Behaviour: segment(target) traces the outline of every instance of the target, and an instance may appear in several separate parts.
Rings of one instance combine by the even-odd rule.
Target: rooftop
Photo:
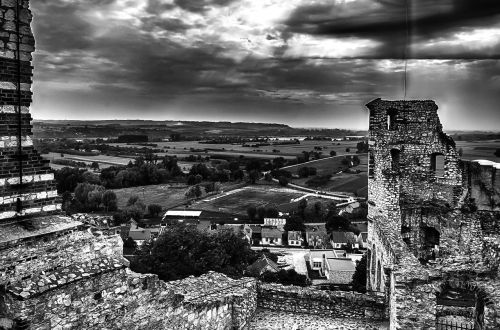
[[[334,271],[345,271],[354,272],[355,270],[355,266],[351,259],[347,258],[327,258],[326,260],[328,269]]]
[[[173,216],[178,217],[176,216],[185,217],[200,217],[202,211],[196,210],[169,210],[164,214],[164,218],[167,217]]]

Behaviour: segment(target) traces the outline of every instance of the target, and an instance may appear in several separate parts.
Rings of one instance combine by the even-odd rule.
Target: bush
[[[148,207],[148,213],[152,216],[158,216],[162,211],[162,206],[158,204],[149,204]]]
[[[285,285],[291,285],[302,286],[302,287],[310,285],[310,282],[307,276],[297,273],[294,269],[284,270],[283,269],[276,273],[270,272],[266,272],[261,275],[260,278],[261,281],[271,283],[279,283]]]
[[[283,186],[287,186],[289,182],[287,178],[284,176],[280,176],[278,180],[280,185]]]

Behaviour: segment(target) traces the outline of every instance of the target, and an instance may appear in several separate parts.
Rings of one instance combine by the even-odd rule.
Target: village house
[[[260,257],[260,258],[247,268],[247,275],[255,277],[260,277],[263,273],[268,272],[276,273],[279,272],[280,268],[277,263],[276,263],[270,259],[264,254]]]
[[[306,224],[306,242],[308,243],[309,247],[316,248],[323,248],[327,245],[328,241],[328,236],[325,225],[324,224],[320,224],[310,225]]]
[[[353,261],[349,258],[326,258],[324,273],[329,282],[333,284],[350,284],[355,271],[355,265]]]
[[[141,246],[144,242],[152,239],[152,234],[150,229],[149,228],[145,228],[139,227],[137,223],[134,221],[132,221],[128,235],[128,237],[133,239],[136,242],[138,246]]]
[[[269,228],[263,227],[261,232],[262,238],[260,244],[263,245],[281,245],[283,244],[282,239],[283,232],[276,228]]]
[[[359,246],[357,242],[357,237],[354,233],[350,232],[333,231],[330,235],[330,240],[331,244],[334,249],[343,249],[348,247],[355,248],[359,248]]]
[[[288,245],[291,246],[302,246],[303,241],[302,232],[300,231],[288,231],[287,238],[288,236]]]

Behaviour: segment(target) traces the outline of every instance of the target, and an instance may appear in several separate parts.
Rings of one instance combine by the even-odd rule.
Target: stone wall
[[[261,283],[258,288],[258,307],[266,309],[295,313],[310,314],[335,318],[346,318],[373,319],[380,320],[385,319],[385,306],[383,296],[367,295],[353,292],[331,291],[325,291],[312,288],[305,288],[293,286],[284,286],[277,284],[265,283]]]
[[[32,100],[31,88],[33,69],[31,63],[35,40],[32,35],[30,25],[32,18],[28,0],[3,0],[0,4],[0,152],[0,219],[7,219],[18,216],[46,213],[60,210],[61,206],[57,193],[53,174],[48,165],[48,160],[44,160],[33,147],[33,141],[31,137],[31,116],[28,111]]]
[[[33,329],[190,329],[212,329],[216,330],[239,329],[246,325],[256,308],[256,284],[254,280],[234,281],[220,274],[210,273],[195,279],[189,278],[182,281],[166,283],[158,280],[155,275],[134,273],[118,264],[110,265],[110,269],[103,267],[101,260],[100,273],[77,276],[73,282],[70,277],[73,272],[69,271],[68,282],[47,291],[38,291],[22,299],[9,295],[4,298],[4,303],[10,312],[2,317],[21,323],[23,319]],[[214,288],[210,293],[205,291],[208,284]],[[52,274],[47,274],[48,280],[58,279]],[[43,279],[37,278],[36,287]],[[217,291],[223,285],[224,289]]]
[[[371,174],[369,178],[369,249],[368,281],[370,289],[384,292],[389,306],[390,324],[391,329],[434,329],[438,318],[456,314],[459,319],[469,323],[477,321],[486,329],[500,329],[499,310],[500,306],[498,269],[500,264],[500,214],[498,210],[500,198],[498,186],[498,165],[490,162],[473,163],[460,161],[453,140],[444,133],[437,114],[437,105],[432,101],[385,101],[378,99],[366,105],[370,110],[370,142]],[[460,315],[455,308],[443,304],[438,298],[446,284],[473,297],[475,305]],[[437,167],[436,155],[442,155],[444,164],[441,173]],[[460,304],[463,298],[449,299],[450,304]]]

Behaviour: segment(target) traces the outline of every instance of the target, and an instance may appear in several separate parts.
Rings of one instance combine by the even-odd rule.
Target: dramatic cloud
[[[405,1],[343,0],[317,0],[313,6],[304,0],[195,0],[38,0],[30,3],[35,16],[34,29],[37,41],[33,113],[36,118],[128,118],[271,121],[304,126],[326,126],[366,128],[366,111],[362,105],[376,97],[404,98],[405,63],[402,59],[408,42],[408,57],[427,60],[409,61],[406,66],[409,97],[434,98],[446,108],[456,108],[452,129],[459,126],[458,118],[465,118],[477,85],[482,83],[479,112],[491,113],[500,100],[498,94],[500,72],[495,59],[499,53],[500,28],[494,20],[499,6],[484,0],[475,3],[492,6],[490,12],[464,1],[439,1],[433,8],[429,0],[410,1],[407,25]],[[477,58],[483,61],[469,61],[462,58]],[[405,26],[411,26],[407,38]],[[494,126],[485,121],[484,127]],[[456,59],[438,61],[431,59]]]

